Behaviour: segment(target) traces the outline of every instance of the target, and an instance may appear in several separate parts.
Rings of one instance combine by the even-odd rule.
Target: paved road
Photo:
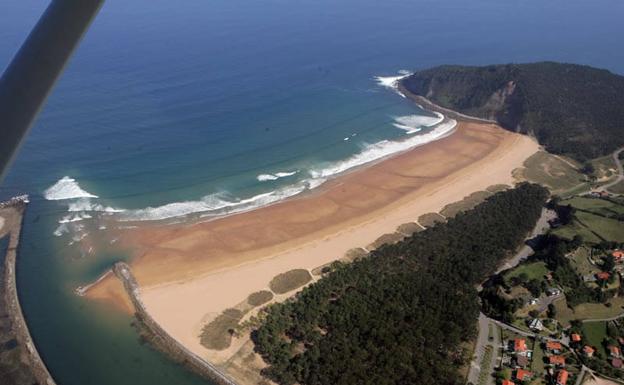
[[[474,358],[471,363],[468,378],[468,382],[475,384],[479,384],[479,376],[481,372],[481,362],[487,346],[491,346],[494,353],[489,364],[489,368],[484,368],[491,373],[497,365],[497,360],[499,355],[501,343],[499,329],[493,324],[491,319],[490,319],[481,312],[478,319],[479,333],[475,349]],[[489,339],[489,329],[491,324],[493,328],[493,338],[491,342]],[[494,379],[490,375],[486,384],[494,384]]]
[[[547,310],[548,306],[556,300],[564,297],[564,293],[556,295],[550,296],[548,296],[543,298],[539,300],[538,305],[537,311],[541,313]]]
[[[606,190],[611,187],[612,187],[622,181],[624,181],[624,168],[621,161],[619,159],[619,155],[624,151],[624,147],[615,151],[612,155],[614,161],[617,167],[619,175],[618,176],[615,180],[611,182],[599,187],[598,190],[602,191]]]

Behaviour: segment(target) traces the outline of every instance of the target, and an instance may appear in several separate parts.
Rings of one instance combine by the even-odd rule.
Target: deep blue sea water
[[[622,47],[624,3],[616,0],[578,1],[502,1],[498,0],[386,1],[363,0],[171,1],[157,0],[113,1],[107,1],[55,89],[0,190],[0,199],[23,192],[31,195],[18,263],[18,283],[25,313],[41,354],[60,385],[200,384],[201,380],[139,343],[130,318],[75,296],[72,289],[97,277],[112,261],[125,258],[102,248],[86,254],[70,242],[87,231],[75,226],[95,221],[105,208],[127,210],[110,215],[118,220],[160,218],[202,209],[205,216],[267,203],[322,181],[319,174],[385,151],[385,145],[429,132],[408,134],[394,124],[412,125],[426,113],[375,81],[375,76],[395,76],[401,70],[413,70],[440,64],[480,64],[553,60],[588,64],[624,74],[624,51]],[[47,4],[38,0],[4,0],[0,6],[0,70],[8,63]],[[46,200],[46,191],[65,176],[70,177],[47,194],[48,198],[64,194],[83,195],[82,199]],[[59,224],[88,214],[97,218]],[[275,180],[277,173],[295,173]]]

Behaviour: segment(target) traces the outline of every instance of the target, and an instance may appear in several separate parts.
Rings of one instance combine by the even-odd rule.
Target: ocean
[[[115,261],[129,258],[104,247],[84,247],[85,240],[106,236],[105,226],[136,226],[156,220],[170,222],[207,220],[279,201],[315,189],[330,177],[444,135],[452,126],[400,96],[392,87],[392,80],[411,71],[440,64],[481,64],[551,60],[588,64],[624,74],[624,51],[617,48],[624,33],[624,3],[611,0],[502,2],[498,0],[386,1],[363,0],[169,1],[159,0],[107,1],[49,99],[0,189],[0,199],[27,192],[32,197],[25,220],[17,272],[21,301],[39,351],[59,385],[155,385],[207,383],[141,343],[129,317],[75,295],[74,289],[95,279]],[[0,9],[0,69],[5,67],[47,5],[41,0],[4,0]]]

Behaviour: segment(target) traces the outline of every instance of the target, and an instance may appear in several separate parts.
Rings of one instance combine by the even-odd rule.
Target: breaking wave
[[[64,176],[52,186],[45,190],[44,195],[45,199],[50,200],[60,200],[80,198],[98,198],[98,196],[92,194],[82,189],[76,181],[76,180],[67,176]]]
[[[401,152],[442,138],[451,133],[456,125],[456,120],[448,120],[439,124],[429,132],[421,135],[411,137],[402,141],[392,141],[384,140],[377,143],[368,145],[359,153],[350,157],[345,160],[334,163],[324,169],[311,171],[310,174],[315,178],[326,178],[343,172],[355,167],[384,158],[395,153]]]
[[[456,125],[456,121],[447,119],[442,114],[434,113],[435,117],[431,116],[413,115],[394,117],[393,125],[409,134],[413,134],[427,128],[423,134],[409,136],[402,140],[384,140],[376,143],[364,145],[360,151],[345,159],[320,166],[307,171],[311,177],[277,189],[245,198],[236,198],[224,193],[210,194],[199,199],[170,203],[158,206],[135,209],[122,209],[104,205],[97,196],[82,189],[76,180],[67,176],[62,178],[44,192],[44,197],[48,200],[67,200],[67,211],[59,221],[59,225],[53,234],[57,236],[67,234],[73,235],[72,241],[79,242],[83,237],[83,230],[91,225],[86,219],[99,218],[105,215],[111,219],[123,222],[148,221],[155,221],[182,217],[193,214],[200,218],[212,218],[251,210],[278,202],[316,188],[323,184],[327,179],[345,171],[442,138],[450,134]],[[406,71],[400,71],[398,76],[384,77],[374,77],[378,85],[391,89],[405,97],[398,90],[398,81],[411,74]],[[255,177],[259,182],[272,181],[293,176],[304,172],[299,170],[260,174]],[[355,133],[345,137],[344,142],[357,135]],[[99,224],[99,230],[106,229],[106,226]]]
[[[400,70],[399,75],[393,76],[386,76],[388,77],[378,76],[374,77],[374,78],[378,85],[388,88],[393,90],[401,96],[405,98],[405,95],[399,91],[398,86],[398,82],[402,79],[412,74],[406,70]]]
[[[270,181],[275,180],[286,177],[292,176],[298,173],[300,171],[298,170],[290,172],[278,172],[274,174],[261,174],[257,176],[257,180],[260,181]]]
[[[405,131],[408,134],[412,134],[420,131],[424,128],[434,126],[440,123],[444,120],[444,116],[437,112],[433,112],[437,117],[433,117],[421,115],[411,115],[398,117],[394,118],[393,126],[400,129]]]
[[[243,199],[227,199],[221,194],[214,194],[208,195],[196,201],[177,202],[155,207],[148,207],[143,209],[131,210],[126,210],[118,216],[121,221],[145,221],[160,220],[178,217],[196,213],[201,213],[201,218],[210,217],[214,217],[232,214],[250,210],[271,204],[299,194],[303,192],[317,187],[326,180],[305,180],[293,185],[266,193],[256,195],[252,197]]]
[[[108,206],[104,206],[100,204],[94,203],[88,198],[80,198],[72,202],[69,203],[68,211],[71,212],[90,211],[97,212],[116,213],[126,211],[123,209],[115,208]]]
[[[60,224],[75,222],[80,221],[84,219],[88,219],[92,218],[92,216],[83,212],[72,215],[74,216],[70,215],[65,216],[57,222]]]

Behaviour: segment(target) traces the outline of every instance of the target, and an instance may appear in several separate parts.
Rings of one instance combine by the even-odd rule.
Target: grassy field
[[[545,369],[543,360],[544,354],[541,344],[535,343],[532,360],[531,367],[531,371],[538,377],[542,377]],[[537,383],[541,383],[541,380]]]
[[[579,274],[584,275],[594,274],[599,273],[600,269],[589,261],[589,250],[585,247],[579,247],[570,257],[570,261],[572,265],[576,270]]]
[[[220,350],[226,349],[230,346],[232,337],[230,330],[234,330],[244,315],[244,312],[238,309],[226,309],[211,322],[203,327],[200,337],[200,343],[205,347],[209,349]]]
[[[308,271],[304,269],[294,269],[276,276],[270,281],[269,286],[272,291],[277,294],[283,294],[300,287],[308,283],[312,278],[312,277]]]
[[[564,327],[569,326],[571,320],[578,319],[578,320],[593,319],[604,319],[618,316],[624,313],[624,298],[618,297],[610,300],[609,303],[612,305],[608,307],[601,303],[587,303],[576,306],[574,309],[570,309],[567,305],[565,298],[563,298],[554,302],[557,311],[556,318]]]
[[[436,223],[440,222],[441,223],[447,221],[444,217],[437,213],[427,213],[422,215],[418,218],[418,222],[421,226],[426,227],[432,227]]]
[[[553,193],[558,194],[574,188],[580,184],[586,183],[586,177],[574,167],[559,158],[545,152],[541,151],[528,158],[525,162],[523,167],[517,174],[518,177],[547,186]]]
[[[409,222],[411,223],[406,223],[401,225],[397,228],[397,232],[407,235],[411,235],[414,233],[419,232],[424,230],[424,228],[416,223],[414,222]]]
[[[537,279],[540,280],[548,273],[548,270],[545,263],[540,261],[532,263],[518,265],[517,267],[505,274],[505,280],[508,284],[511,279],[515,277],[519,277],[521,274],[525,274],[527,276],[527,280]]]
[[[252,306],[256,307],[264,304],[272,300],[273,298],[273,293],[267,290],[263,290],[261,291],[255,292],[249,295],[247,299],[247,303]]]
[[[570,240],[576,235],[580,235],[585,242],[594,243],[600,243],[601,239],[597,236],[591,232],[591,231],[575,221],[565,226],[555,229],[552,233],[562,238]]]
[[[385,244],[393,244],[399,242],[405,238],[404,234],[397,232],[393,233],[385,234],[376,239],[375,241],[365,247],[369,250],[373,250],[378,248]]]
[[[560,204],[569,204],[576,208],[581,210],[585,210],[589,211],[593,213],[607,215],[620,214],[624,214],[624,205],[614,203],[605,199],[582,197],[572,197],[574,198],[563,200]]]
[[[624,222],[620,222],[614,219],[603,217],[585,212],[577,211],[575,215],[579,221],[601,237],[608,241],[624,242]]]
[[[470,210],[493,194],[487,191],[477,191],[465,197],[461,201],[455,202],[445,206],[440,212],[445,218],[453,217],[460,212]]]
[[[620,194],[624,195],[624,181],[622,181],[613,186],[608,189],[609,191],[615,194]]]
[[[492,185],[486,188],[487,191],[489,192],[494,193],[506,190],[510,188],[510,186],[505,184],[495,184],[497,185]]]
[[[613,159],[611,155],[608,155],[603,157],[592,160],[591,162],[595,170],[593,174],[600,180],[605,180],[612,177],[616,175],[617,171],[616,165],[614,163]]]
[[[585,322],[582,327],[582,332],[584,337],[589,345],[596,347],[598,352],[600,352],[606,358],[606,351],[602,343],[607,334],[607,326],[606,322]]]

